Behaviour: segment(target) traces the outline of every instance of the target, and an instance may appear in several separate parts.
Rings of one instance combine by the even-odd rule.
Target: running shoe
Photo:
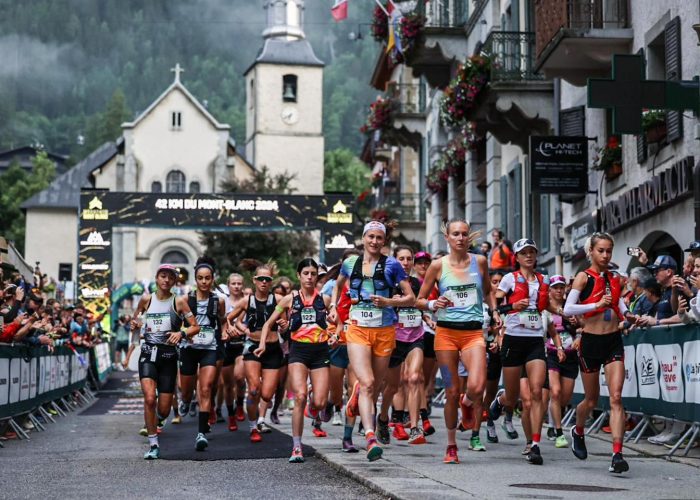
[[[538,445],[532,445],[530,451],[527,456],[528,463],[535,465],[543,465],[543,460],[541,455],[540,450]]]
[[[339,426],[343,425],[342,417],[340,411],[335,411],[333,417],[332,425],[335,426]]]
[[[611,464],[608,470],[612,473],[620,473],[629,471],[629,467],[628,463],[624,459],[622,453],[615,453],[613,455]]]
[[[276,425],[280,425],[280,420],[277,412],[271,412],[270,417],[271,423],[272,423]]]
[[[459,464],[458,454],[457,453],[458,449],[456,445],[447,445],[446,453],[443,459],[443,463],[448,464]]]
[[[518,434],[517,430],[515,429],[513,425],[512,420],[504,420],[504,421],[501,425],[502,429],[506,432],[507,437],[512,440],[517,439],[519,435]]]
[[[272,432],[272,428],[264,421],[261,422],[257,424],[257,428],[260,433],[270,433]]]
[[[550,441],[554,441],[556,438],[556,432],[554,428],[550,427],[547,430],[547,439]]]
[[[492,402],[489,407],[489,416],[490,420],[495,421],[499,418],[503,410],[503,407],[499,401],[499,396],[502,392],[502,389],[497,395]]]
[[[198,433],[195,442],[195,447],[197,451],[204,451],[208,446],[208,441],[203,433]]]
[[[429,436],[435,433],[435,429],[431,424],[429,419],[425,419],[422,423],[423,429],[423,433],[425,436]]]
[[[372,438],[367,441],[366,455],[368,460],[368,461],[372,462],[378,460],[382,457],[383,450],[379,444],[378,444],[376,439]]]
[[[610,434],[612,433],[612,429],[611,429],[610,425],[606,425],[601,428],[601,431],[605,433]]]
[[[237,431],[238,429],[237,421],[235,417],[228,417],[228,430],[232,432]]]
[[[208,424],[210,428],[210,429],[216,424],[217,420],[217,416],[216,411],[210,411],[209,417],[208,420]]]
[[[329,422],[333,416],[334,412],[334,408],[332,403],[327,403],[324,409],[322,409],[319,413],[321,420],[325,423]]]
[[[162,420],[158,420],[157,425],[157,434],[161,434],[164,428],[165,424],[165,420],[163,418]]]
[[[144,459],[148,460],[152,460],[159,459],[160,457],[160,449],[158,445],[152,445],[148,451],[144,454]]]
[[[51,416],[56,416],[58,415],[58,411],[53,408],[50,407],[48,408],[45,407],[45,408],[49,414],[53,415]]]
[[[460,397],[461,415],[461,424],[464,429],[471,429],[474,425],[475,419],[473,407],[471,404],[466,404],[467,395],[465,394]]]
[[[146,437],[148,436],[148,432],[146,427],[144,427],[139,430],[139,435]]]
[[[470,438],[470,441],[468,449],[474,451],[486,451],[486,449],[481,442],[479,436],[475,436]]]
[[[526,445],[523,450],[522,449],[521,455],[527,455],[530,453],[532,445],[531,443],[526,443]]]
[[[250,433],[250,441],[253,443],[257,443],[262,441],[262,437],[258,429],[252,429]]]
[[[571,443],[571,447],[573,454],[579,459],[584,461],[587,457],[587,451],[585,441],[585,437],[582,435],[578,435],[575,431],[575,427],[572,427],[570,432],[572,441]]]
[[[555,442],[555,447],[558,448],[567,448],[569,445],[568,441],[564,435],[561,435],[556,437]]]
[[[189,413],[190,417],[195,417],[197,414],[198,405],[196,401],[192,401],[190,404]],[[181,412],[181,414],[185,415],[186,414]]]
[[[181,424],[182,420],[182,418],[180,415],[175,415],[171,421],[171,424],[176,424],[174,425]]]
[[[499,441],[495,426],[496,425],[490,425],[492,426],[487,425],[486,427],[487,435],[487,441],[491,443],[498,443]]]
[[[323,438],[327,437],[327,433],[320,426],[314,426],[312,431],[315,437]]]
[[[353,444],[352,439],[343,439],[342,444],[342,451],[346,453],[358,453],[359,449]]]
[[[400,441],[409,440],[409,436],[405,429],[403,425],[395,425],[392,434],[394,438]]]
[[[235,416],[237,421],[244,421],[245,419],[245,414],[243,406],[241,405],[242,406],[237,406],[235,410]]]
[[[410,430],[410,435],[408,439],[408,444],[418,445],[421,444],[426,444],[427,442],[422,431],[417,427],[415,427]]]
[[[301,447],[297,447],[293,448],[292,453],[289,459],[289,463],[302,463],[305,461]]]
[[[381,444],[386,445],[390,444],[390,434],[389,429],[388,422],[384,421],[377,417],[377,439]]]
[[[188,405],[185,401],[181,400],[180,401],[178,405],[178,413],[183,416],[187,416],[190,405]]]
[[[348,418],[353,418],[359,416],[359,400],[360,386],[358,381],[354,383],[352,391],[348,400],[346,404],[346,414]]]

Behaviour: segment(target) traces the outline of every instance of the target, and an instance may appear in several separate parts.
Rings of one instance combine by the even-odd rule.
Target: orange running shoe
[[[244,421],[245,419],[245,414],[244,410],[242,406],[237,406],[235,410],[235,416],[237,421]]]
[[[355,382],[350,396],[346,405],[346,414],[348,418],[354,418],[359,416],[359,395],[360,389],[359,382]]]
[[[238,430],[238,427],[236,419],[234,416],[229,416],[228,419],[228,430],[233,432]]]
[[[312,431],[315,436],[320,438],[325,437],[327,437],[327,433],[320,427],[316,427],[314,426]]]
[[[210,427],[210,428],[214,426],[216,422],[217,418],[216,412],[214,408],[211,409],[208,420],[208,424]]]
[[[468,406],[465,402],[467,397],[465,393],[460,399],[461,413],[461,421],[462,427],[466,430],[472,429],[475,419],[473,407],[470,403]]]
[[[262,437],[260,433],[257,429],[253,429],[250,433],[250,441],[253,443],[257,443],[262,441]]]
[[[427,418],[423,420],[422,425],[423,429],[423,433],[425,436],[429,436],[435,433],[435,429],[430,422],[431,421]]]
[[[448,445],[445,456],[444,455],[443,462],[446,464],[459,464],[459,461],[457,453],[458,450],[456,445]]]
[[[399,424],[398,424],[394,426],[392,435],[396,439],[401,441],[408,440],[409,436],[406,431],[403,425]]]

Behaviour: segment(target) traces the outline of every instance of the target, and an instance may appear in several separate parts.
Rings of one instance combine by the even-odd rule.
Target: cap
[[[323,275],[327,274],[328,270],[326,265],[322,263],[319,263],[318,274],[319,277]]]
[[[549,283],[550,287],[555,286],[562,285],[566,285],[566,279],[561,275],[554,275],[550,277],[550,281]]]
[[[538,251],[536,244],[534,240],[530,239],[523,238],[515,242],[513,249],[515,253],[519,253],[526,248],[531,247]]]
[[[432,258],[431,254],[425,251],[420,251],[415,254],[414,258],[414,262],[423,259],[432,260]]]
[[[674,258],[669,255],[659,255],[656,259],[653,264],[648,266],[649,270],[655,271],[659,269],[671,269],[677,271],[678,266]]]
[[[690,246],[683,251],[687,252],[691,252],[700,251],[700,240],[697,240],[692,242],[688,245]]]
[[[158,268],[156,275],[157,275],[162,271],[164,271],[171,272],[176,278],[178,274],[178,271],[176,267],[169,264],[161,264]]]

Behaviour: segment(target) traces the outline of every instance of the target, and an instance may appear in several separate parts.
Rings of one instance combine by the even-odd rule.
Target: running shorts
[[[545,378],[543,386],[542,385],[543,390],[550,390],[549,373],[548,369],[545,372]],[[523,379],[527,379],[527,374],[526,367],[523,365],[521,368],[521,374],[520,378]]]
[[[494,352],[488,351],[487,370],[487,380],[490,381],[499,380],[501,375],[502,367],[501,357],[498,352]]]
[[[374,328],[368,327],[363,327],[355,325],[350,325],[346,334],[347,344],[358,344],[371,347],[373,355],[379,357],[386,357],[391,356],[396,344],[395,337],[395,326],[378,327]]]
[[[148,378],[155,380],[158,393],[164,393],[171,394],[175,392],[178,366],[178,360],[177,351],[174,346],[148,344],[144,343],[141,347],[141,352],[138,365],[140,379]]]
[[[400,366],[406,359],[410,352],[415,349],[419,349],[423,350],[424,346],[423,338],[410,342],[396,341],[396,346],[391,355],[389,366],[389,368],[394,368]]]
[[[616,361],[624,361],[624,347],[620,331],[612,333],[600,335],[583,332],[581,339],[579,357],[580,366],[583,373],[594,373],[599,372],[600,367]]]
[[[224,351],[224,359],[223,366],[226,367],[235,364],[236,359],[243,354],[243,343],[226,343]]]
[[[258,348],[260,342],[247,341],[243,351],[244,361],[256,362],[261,363],[263,369],[280,369],[283,364],[283,355],[281,347],[278,341],[277,340],[266,343],[266,349],[262,356],[259,358],[254,355],[254,351]]]
[[[184,348],[180,350],[180,375],[191,376],[196,374],[199,367],[216,366],[217,358],[217,350],[198,349],[190,348]]]
[[[347,369],[349,365],[349,360],[347,348],[347,345],[341,344],[329,350],[330,364],[333,366],[343,369]]]
[[[291,341],[290,346],[290,350],[288,364],[297,363],[304,364],[309,370],[313,370],[323,368],[327,368],[330,366],[329,349],[328,344],[324,342],[314,343],[308,343]]]
[[[115,346],[116,353],[117,352],[123,351],[127,352],[129,347],[129,342],[127,341],[123,341],[125,342],[117,342]]]
[[[485,342],[482,329],[474,330],[459,330],[438,326],[437,325],[435,337],[435,351],[456,351],[460,352],[476,348],[485,348]]]
[[[424,358],[435,359],[436,357],[434,346],[435,344],[435,335],[431,333],[425,332],[423,339],[424,343]]]
[[[532,337],[516,336],[505,334],[501,346],[501,360],[503,368],[521,366],[531,361],[538,360],[546,361],[544,341],[542,337]]]
[[[572,379],[577,379],[579,372],[579,361],[577,353],[574,351],[567,352],[567,356],[564,362],[560,363],[558,359],[556,350],[547,350],[547,365],[548,371],[554,371],[559,373],[561,377]]]

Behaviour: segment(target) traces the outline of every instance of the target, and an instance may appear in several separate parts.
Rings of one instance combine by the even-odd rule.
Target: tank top
[[[183,347],[204,350],[216,350],[217,344],[216,324],[212,324],[208,312],[210,298],[202,300],[197,300],[196,305],[196,316],[197,322],[200,327],[200,332],[192,338],[192,343],[188,343]],[[218,310],[218,300],[217,302],[217,312]]]
[[[403,342],[414,342],[422,338],[424,334],[422,312],[415,307],[396,308],[398,320],[396,328],[396,340]],[[422,283],[415,277],[410,276],[409,283],[415,296],[417,297]],[[400,288],[395,290],[394,294],[403,295]]]
[[[165,345],[168,338],[173,331],[179,331],[179,317],[175,308],[175,295],[172,295],[163,301],[159,300],[154,293],[149,300],[149,304],[146,312],[144,316],[144,341],[148,344],[156,344]]]
[[[448,257],[441,257],[441,263],[442,267],[440,279],[438,285],[440,295],[449,299],[455,305],[437,311],[437,321],[440,326],[451,327],[456,327],[467,322],[475,322],[479,324],[475,329],[480,328],[484,321],[483,306],[483,295],[482,278],[480,273],[476,256],[470,253],[470,262],[468,268],[456,269],[449,265]]]
[[[301,292],[294,292],[290,313],[290,326],[291,338],[293,341],[306,343],[318,343],[327,342],[328,338],[326,316],[326,308],[322,296],[315,290],[314,295],[309,299],[304,298]]]

